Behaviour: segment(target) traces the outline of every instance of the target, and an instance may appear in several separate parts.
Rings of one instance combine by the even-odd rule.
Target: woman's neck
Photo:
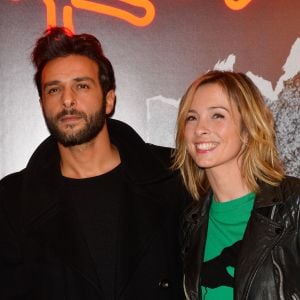
[[[218,172],[217,170],[211,171],[213,170],[207,170],[206,173],[211,187],[213,191],[215,200],[219,202],[226,202],[243,196],[251,192],[249,188],[245,183],[242,177],[240,170],[231,170],[229,169],[224,172]]]

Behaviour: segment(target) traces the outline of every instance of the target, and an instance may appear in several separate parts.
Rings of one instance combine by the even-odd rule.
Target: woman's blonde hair
[[[242,154],[241,169],[241,173],[244,180],[249,189],[254,192],[259,192],[259,181],[273,185],[277,185],[284,177],[284,173],[281,161],[276,146],[276,140],[273,117],[257,87],[245,74],[226,71],[210,71],[193,82],[184,95],[180,103],[177,120],[176,148],[174,151],[174,159],[173,168],[180,170],[185,185],[194,198],[198,200],[209,189],[209,184],[204,169],[199,168],[193,160],[187,150],[184,134],[187,114],[198,88],[206,84],[218,84],[228,96],[229,101],[231,105],[236,105],[241,116],[241,129],[243,134],[248,137]]]

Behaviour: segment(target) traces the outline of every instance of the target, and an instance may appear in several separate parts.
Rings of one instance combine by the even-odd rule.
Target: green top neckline
[[[241,197],[236,198],[225,202],[217,202],[214,197],[214,195],[212,195],[212,201],[210,211],[214,213],[222,212],[221,213],[227,212],[238,209],[238,208],[249,204],[249,203],[254,201],[255,197],[256,194],[253,192],[251,192]]]

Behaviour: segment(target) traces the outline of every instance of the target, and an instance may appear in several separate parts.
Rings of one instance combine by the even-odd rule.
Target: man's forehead
[[[71,55],[73,56],[62,57],[56,58],[48,62],[44,67],[42,73],[42,80],[51,80],[49,81],[58,80],[64,80],[68,78],[68,80],[78,80],[84,78],[88,79],[88,78],[92,79],[98,76],[98,65],[92,60],[87,57],[83,56],[78,56]]]

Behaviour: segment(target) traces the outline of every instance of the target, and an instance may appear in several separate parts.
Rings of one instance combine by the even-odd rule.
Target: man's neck
[[[121,160],[118,150],[110,141],[107,128],[103,128],[97,137],[87,143],[71,147],[65,147],[60,144],[58,144],[61,160],[60,167],[61,165],[61,172],[63,176],[77,179],[97,176],[108,172],[120,164]]]

